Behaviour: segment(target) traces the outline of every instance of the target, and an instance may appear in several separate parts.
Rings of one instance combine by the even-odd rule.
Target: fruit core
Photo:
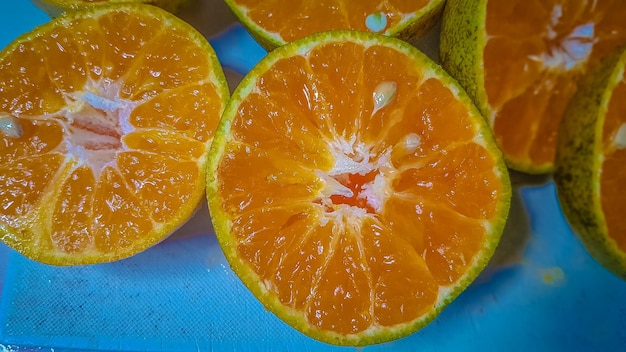
[[[335,164],[332,170],[327,173],[319,172],[318,175],[325,181],[326,185],[318,202],[326,206],[327,210],[331,213],[345,205],[354,211],[363,212],[370,214],[380,213],[384,204],[388,187],[387,183],[390,178],[390,174],[394,168],[390,163],[391,148],[380,152],[375,151],[376,147],[372,145],[359,140],[358,136],[353,135],[347,138],[341,136],[329,143],[329,147],[335,159]],[[373,105],[372,116],[385,108],[395,100],[397,92],[397,83],[393,81],[381,81],[374,89],[371,96]]]
[[[389,160],[389,152],[387,151],[379,155],[372,152],[372,146],[362,142],[339,140],[330,143],[329,147],[335,158],[335,164],[332,170],[326,172],[320,171],[316,172],[318,176],[326,184],[317,202],[326,206],[329,213],[339,209],[375,214],[380,212],[384,203],[387,178],[386,171],[390,167]]]
[[[377,174],[379,174],[376,170],[362,175],[360,174],[347,174],[336,176],[335,178],[340,184],[344,186],[346,191],[350,191],[339,194],[334,194],[330,196],[330,199],[333,204],[344,204],[361,208],[372,214],[376,213],[376,199],[372,197],[371,191]]]
[[[87,90],[79,94],[69,108],[65,116],[65,122],[66,138],[69,151],[78,162],[88,164],[97,176],[106,165],[113,163],[117,152],[123,149],[122,136],[129,133],[132,129],[128,121],[130,114],[136,104],[118,98],[116,89],[113,94],[109,91]]]
[[[594,37],[595,27],[593,22],[580,24],[576,22],[574,27],[563,31],[563,27],[572,27],[572,24],[564,23],[563,12],[561,5],[555,5],[552,11],[551,20],[543,34],[543,38],[547,48],[547,52],[542,53],[541,57],[533,58],[540,61],[546,68],[558,71],[569,71],[581,69],[588,60],[592,50],[595,41]]]

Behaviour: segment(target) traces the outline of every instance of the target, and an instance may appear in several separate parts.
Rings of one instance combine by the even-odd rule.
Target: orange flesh
[[[626,124],[626,106],[624,106],[624,99],[626,96],[626,83],[623,78],[617,85],[613,91],[605,119],[603,130],[603,159],[600,176],[601,203],[608,231],[608,236],[615,241],[618,249],[626,253],[626,221],[624,221],[624,195],[626,191],[626,170],[623,165],[626,165],[626,148],[622,147],[616,147],[615,142],[615,138],[620,127]]]
[[[344,334],[361,332],[370,327],[389,326],[414,320],[432,309],[443,287],[450,287],[461,278],[484,245],[486,229],[482,223],[495,216],[503,185],[495,170],[494,155],[476,142],[477,132],[465,106],[437,79],[424,77],[420,67],[412,58],[393,49],[378,45],[365,48],[360,44],[346,42],[317,46],[305,55],[281,59],[258,79],[256,88],[242,99],[231,126],[232,141],[227,142],[217,171],[218,189],[226,216],[232,220],[232,243],[238,255],[259,277],[259,281],[285,305],[303,313],[311,326]],[[373,94],[381,82],[396,82],[396,97],[374,113]],[[347,159],[370,169],[360,172],[341,172],[340,160]],[[346,196],[341,185],[352,190],[353,196]],[[362,198],[355,196],[360,191],[368,197]]]
[[[32,254],[49,252],[53,256],[81,254],[98,255],[110,259],[130,255],[167,235],[154,228],[177,220],[188,201],[201,199],[203,185],[202,167],[199,162],[205,154],[223,108],[223,102],[216,86],[210,83],[211,67],[206,55],[183,29],[163,25],[163,19],[140,13],[126,13],[123,9],[64,23],[19,44],[0,63],[0,111],[17,117],[24,131],[20,138],[10,138],[0,132],[0,198],[6,201],[0,221],[11,229],[19,229],[33,222],[32,230],[13,230],[17,240],[11,245],[28,247],[29,237],[36,238],[41,247],[24,249]]]
[[[534,1],[519,0],[515,1],[487,1],[486,34],[489,39],[484,50],[485,86],[489,107],[493,115],[490,119],[498,142],[506,156],[514,162],[514,167],[523,168],[532,166],[540,168],[551,168],[554,159],[557,129],[566,105],[576,89],[581,76],[605,56],[626,40],[626,24],[623,20],[626,10],[621,0],[579,1],[564,2],[560,0]]]
[[[235,0],[234,3],[245,8],[246,14],[253,22],[269,32],[278,34],[287,43],[310,34],[333,29],[349,29],[373,32],[387,32],[395,27],[408,17],[427,6],[433,0],[391,0],[382,2],[378,0],[361,0],[357,1],[335,0],[318,1],[296,0],[289,1],[277,0]],[[378,14],[384,15],[385,20],[380,23],[376,21],[375,25],[367,25],[367,18]]]

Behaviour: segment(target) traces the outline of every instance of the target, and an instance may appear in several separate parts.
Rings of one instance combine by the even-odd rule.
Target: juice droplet
[[[371,31],[375,33],[382,32],[386,28],[387,24],[387,18],[384,12],[377,12],[371,14],[366,17],[365,23],[367,28]]]

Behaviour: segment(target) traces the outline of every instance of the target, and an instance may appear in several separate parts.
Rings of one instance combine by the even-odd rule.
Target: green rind
[[[440,35],[440,57],[442,66],[451,76],[455,78],[464,89],[486,119],[490,116],[490,111],[484,83],[483,51],[487,41],[485,34],[486,0],[447,0],[443,14]]]
[[[441,68],[417,49],[404,41],[370,33],[344,30],[336,30],[314,34],[278,48],[267,55],[245,76],[234,92],[221,119],[210,153],[207,174],[207,198],[213,226],[219,243],[232,269],[254,296],[271,312],[291,326],[308,336],[330,344],[348,346],[363,346],[385,342],[407,336],[424,327],[441,313],[443,309],[468,287],[486,266],[493,255],[501,237],[509,211],[511,195],[511,187],[508,171],[499,149],[496,145],[491,130],[466,94],[454,79]],[[229,140],[231,124],[236,114],[238,105],[250,92],[260,75],[267,71],[274,63],[282,58],[299,53],[311,46],[334,41],[366,41],[391,46],[409,55],[440,79],[443,84],[452,88],[453,93],[468,107],[472,121],[478,126],[478,133],[487,145],[487,150],[494,156],[502,187],[496,214],[490,223],[490,231],[485,233],[485,245],[477,255],[474,264],[450,291],[436,303],[434,309],[427,314],[411,322],[392,327],[385,327],[373,334],[367,332],[349,335],[343,335],[311,328],[300,316],[287,310],[277,297],[267,294],[261,285],[258,277],[238,255],[235,242],[230,232],[231,222],[222,207],[220,192],[218,188],[218,166],[224,155],[225,145]]]
[[[427,32],[434,26],[441,17],[445,6],[446,0],[431,0],[429,4],[416,13],[414,20],[404,22],[389,31],[386,35],[397,38],[410,43],[424,35]]]
[[[269,32],[250,19],[244,12],[244,8],[236,4],[235,0],[224,0],[224,1],[232,12],[248,31],[253,38],[268,52],[273,50],[276,48],[286,44],[282,39]]]
[[[408,42],[420,37],[433,27],[442,14],[446,0],[430,0],[429,4],[415,13],[415,17],[413,19],[399,23],[396,27],[389,29],[385,35],[395,37]],[[235,0],[223,0],[227,5],[231,11],[246,28],[253,38],[264,48],[269,52],[288,43],[286,41],[260,26],[246,15],[243,7],[236,4]]]
[[[155,245],[169,236],[189,219],[197,210],[203,199],[203,191],[206,187],[204,171],[208,162],[209,142],[207,142],[206,152],[198,162],[199,176],[193,188],[198,191],[196,195],[190,198],[184,206],[179,209],[173,217],[177,221],[172,221],[154,229],[151,233],[144,234],[145,241],[138,246],[133,246],[129,250],[108,254],[99,253],[76,256],[71,255],[61,256],[42,251],[30,243],[24,243],[18,239],[27,235],[36,242],[36,236],[32,228],[18,229],[0,224],[0,240],[9,247],[25,256],[39,262],[59,266],[68,266],[94,264],[116,261],[130,257]],[[128,10],[144,14],[149,14],[161,19],[169,25],[181,28],[206,52],[209,66],[212,69],[210,79],[216,86],[217,92],[226,103],[229,99],[230,93],[226,79],[220,63],[214,50],[205,37],[189,24],[167,11],[154,6],[140,3],[97,4],[84,11],[68,11],[46,23],[39,26],[30,31],[19,36],[0,52],[0,61],[3,61],[8,54],[18,49],[20,45],[41,33],[49,31],[75,19],[110,11],[124,11]],[[156,234],[163,234],[157,239]]]
[[[589,73],[568,105],[560,125],[556,153],[554,178],[562,210],[572,228],[593,258],[606,268],[626,281],[626,254],[618,249],[615,243],[609,236],[601,204],[600,181],[602,162],[602,141],[604,120],[615,84],[622,79],[626,60],[626,52],[621,51],[603,60],[597,68]]]

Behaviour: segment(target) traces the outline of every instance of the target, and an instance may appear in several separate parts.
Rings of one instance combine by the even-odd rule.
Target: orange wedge
[[[224,76],[214,52],[207,41],[189,25],[163,10],[147,5],[119,4],[115,6],[97,6],[84,11],[68,13],[20,37],[0,53],[0,200],[0,240],[33,260],[58,265],[73,265],[112,261],[131,256],[161,241],[190,217],[203,197],[207,154],[219,119],[229,94]]]

